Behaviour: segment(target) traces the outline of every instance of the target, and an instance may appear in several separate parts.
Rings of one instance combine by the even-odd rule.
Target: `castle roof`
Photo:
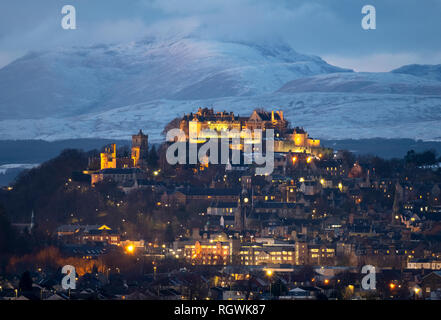
[[[256,110],[257,115],[261,118],[262,121],[271,121],[272,119],[272,112],[269,112],[261,110]],[[277,112],[274,112],[274,119],[277,120],[282,120],[280,116]]]

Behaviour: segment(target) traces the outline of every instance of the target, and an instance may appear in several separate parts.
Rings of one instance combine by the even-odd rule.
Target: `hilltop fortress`
[[[197,112],[184,115],[178,122],[174,124],[175,129],[179,129],[186,144],[199,147],[212,138],[218,138],[227,137],[232,139],[237,138],[238,143],[234,142],[229,144],[230,149],[238,149],[244,154],[249,143],[253,144],[253,153],[261,151],[254,145],[267,139],[265,132],[273,129],[274,145],[273,152],[284,157],[288,156],[293,161],[304,158],[311,162],[312,158],[320,158],[331,150],[320,146],[320,140],[311,138],[302,127],[291,128],[289,122],[284,118],[283,111],[274,111],[254,110],[250,116],[242,116],[236,115],[232,112],[216,112],[212,109],[204,108],[199,108]],[[91,175],[92,184],[110,178],[123,183],[130,180],[142,178],[149,171],[148,164],[149,149],[148,136],[140,130],[138,134],[132,136],[132,143],[131,150],[124,155],[117,155],[116,145],[112,144],[104,149],[100,154],[99,159],[91,159],[89,166],[96,168],[85,172]],[[202,163],[200,167],[208,166],[208,163]]]
[[[264,131],[268,129],[273,129],[275,138],[274,145],[274,152],[283,152],[306,153],[318,155],[323,151],[320,145],[320,140],[310,138],[307,132],[302,127],[289,128],[289,122],[283,117],[283,111],[274,111],[269,112],[262,110],[254,110],[249,117],[242,117],[231,112],[216,112],[212,109],[204,108],[199,108],[196,113],[185,114],[179,124],[179,129],[185,133],[187,141],[194,143],[203,143],[211,137],[209,133],[204,133],[204,130],[213,130],[218,134],[234,130],[238,132],[244,132],[246,129],[251,131],[258,129]],[[199,139],[192,139],[189,132],[196,133]]]

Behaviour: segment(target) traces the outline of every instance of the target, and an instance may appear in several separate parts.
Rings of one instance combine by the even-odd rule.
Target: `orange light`
[[[328,285],[329,283],[329,279],[325,279],[324,282],[325,285]]]
[[[294,156],[292,159],[292,161],[294,164],[297,160],[297,157]]]
[[[125,247],[127,248],[126,249],[127,253],[131,253],[130,254],[134,252],[135,248],[133,245],[129,245]]]
[[[267,270],[266,272],[267,276],[271,277],[273,273],[273,271],[271,270]]]
[[[312,157],[308,156],[310,157],[307,157],[307,163],[310,163],[312,161]]]
[[[395,289],[396,285],[394,283],[390,283],[389,286],[391,290]]]

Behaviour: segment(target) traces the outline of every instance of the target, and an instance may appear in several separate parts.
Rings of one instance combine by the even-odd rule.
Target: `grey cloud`
[[[178,33],[192,34],[208,38],[256,41],[278,41],[282,39],[292,45],[297,51],[332,57],[337,61],[346,60],[353,68],[357,57],[364,56],[393,56],[408,57],[411,64],[411,57],[438,56],[441,51],[441,42],[438,37],[441,27],[441,0],[426,0],[422,2],[411,0],[288,0],[281,1],[267,0],[133,0],[129,2],[118,0],[73,0],[69,2],[77,7],[79,29],[74,31],[65,31],[60,28],[61,8],[66,1],[56,0],[37,1],[33,0],[2,0],[0,6],[0,57],[8,57],[0,60],[0,65],[12,56],[22,54],[27,51],[70,45],[87,45],[103,42],[127,42],[139,39],[147,35],[164,35]],[[377,31],[362,31],[360,24],[362,16],[361,9],[364,4],[371,4],[377,7]],[[380,65],[384,67],[384,60]]]

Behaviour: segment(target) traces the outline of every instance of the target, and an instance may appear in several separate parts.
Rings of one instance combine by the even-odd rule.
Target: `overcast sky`
[[[138,40],[148,35],[165,36],[179,33],[214,39],[265,41],[286,41],[298,52],[318,55],[333,64],[361,71],[387,71],[405,64],[419,63],[424,64],[441,64],[441,0],[220,0],[33,0],[0,0],[0,68],[31,50],[45,50],[60,46],[89,45],[100,43],[117,43]],[[77,11],[77,30],[62,30],[61,25],[61,8],[68,4],[74,5]],[[361,28],[362,7],[368,4],[375,5],[377,13],[377,29],[366,31]]]

